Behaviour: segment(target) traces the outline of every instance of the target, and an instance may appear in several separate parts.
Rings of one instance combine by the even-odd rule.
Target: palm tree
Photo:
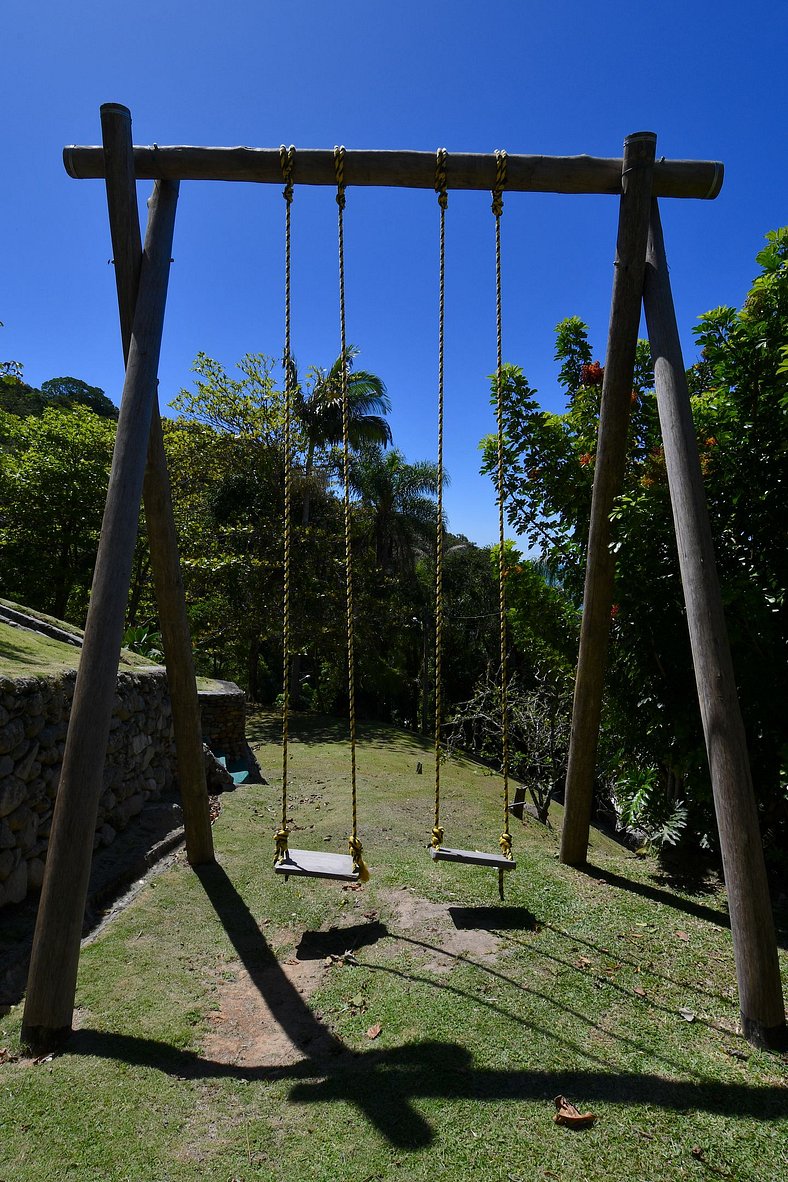
[[[294,393],[294,413],[307,442],[304,473],[307,483],[303,504],[302,524],[308,524],[310,504],[309,479],[313,473],[316,453],[327,447],[339,445],[343,440],[342,385],[344,356],[340,355],[328,370],[313,366],[308,372],[306,389],[299,386],[294,362],[291,371],[291,382]],[[391,428],[384,416],[390,412],[391,404],[382,379],[366,370],[353,370],[353,363],[360,350],[352,345],[345,350],[344,363],[348,372],[347,383],[350,448],[354,450],[365,444],[375,444],[385,447],[392,442]]]
[[[419,549],[428,547],[434,537],[436,526],[436,507],[434,499],[438,491],[438,472],[436,464],[424,460],[410,465],[397,448],[385,454],[380,446],[367,445],[360,448],[351,465],[351,485],[364,504],[371,512],[371,530],[374,539],[376,564],[383,573],[412,572]]]
[[[384,382],[376,375],[364,370],[353,370],[353,363],[359,352],[357,346],[349,345],[328,370],[318,367],[309,368],[305,389],[299,384],[295,360],[290,360],[290,385],[293,392],[294,416],[305,440],[306,447],[302,504],[302,526],[308,526],[310,519],[312,482],[316,452],[343,443],[343,370],[347,369],[348,440],[350,448],[355,450],[364,445],[387,446],[392,440],[391,428],[384,416],[390,412],[391,406]],[[291,693],[293,705],[297,707],[300,699],[301,653],[294,653],[291,660]]]

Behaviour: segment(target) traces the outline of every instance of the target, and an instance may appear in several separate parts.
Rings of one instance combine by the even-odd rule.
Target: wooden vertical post
[[[84,640],[76,683],[35,931],[21,1037],[31,1048],[52,1048],[69,1033],[72,1021],[81,935],[97,817],[137,529],[152,407],[154,403],[178,191],[178,182],[156,182],[152,196],[131,343]]]
[[[576,677],[560,858],[564,864],[577,865],[586,861],[593,796],[593,791],[604,678],[609,635],[615,564],[610,548],[610,512],[623,483],[635,356],[642,303],[643,280],[656,139],[654,133],[644,132],[629,136],[625,142],[615,267],[596,454],[579,654]]]
[[[776,940],[751,773],[728,640],[684,365],[673,303],[657,199],[653,199],[644,290],[644,302],[653,361],[657,399],[697,688],[710,770],[731,919],[744,1036],[758,1045],[777,1046],[785,1043],[786,1028]]]
[[[157,396],[152,411],[147,464],[143,487],[145,513],[173,719],[179,783],[183,807],[187,857],[193,866],[213,861],[214,853],[202,743],[199,706],[186,608]],[[101,111],[107,197],[114,259],[124,359],[128,357],[142,254],[137,205],[130,111],[119,104],[103,104]]]

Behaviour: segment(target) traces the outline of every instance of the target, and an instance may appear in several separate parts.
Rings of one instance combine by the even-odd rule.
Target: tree
[[[767,235],[767,247],[757,257],[761,269],[741,310],[718,308],[701,317],[696,333],[702,356],[689,372],[693,414],[764,835],[773,855],[788,847],[788,670],[788,539],[786,535],[783,467],[788,445],[788,230]],[[665,469],[647,344],[639,343],[624,488],[612,514],[617,567],[603,748],[620,808],[638,797],[643,819],[676,836],[669,822],[682,816],[700,841],[716,841],[706,762],[687,633]],[[556,416],[542,411],[521,370],[506,368],[507,490],[511,525],[540,545],[544,559],[576,601],[580,602],[603,365],[591,362],[585,326],[575,318],[560,325],[557,356],[568,397],[567,411]],[[490,446],[484,459],[488,471],[495,465]]]
[[[434,499],[438,490],[437,464],[424,460],[410,465],[398,448],[384,454],[382,447],[371,444],[360,448],[351,466],[351,484],[366,510],[369,534],[373,543],[376,565],[381,573],[390,575],[397,571],[412,572],[419,547],[428,546],[436,531],[436,508]]]
[[[39,416],[21,418],[0,411],[0,433],[4,442],[0,458],[0,502],[4,510],[0,526],[0,584],[4,596],[77,623],[83,623],[100,530],[114,442],[115,424],[83,407],[66,409],[49,407]]]
[[[119,415],[119,410],[100,388],[90,385],[80,379],[72,377],[56,377],[42,383],[41,392],[44,397],[46,405],[70,407],[80,405],[86,406],[99,416],[117,420]]]

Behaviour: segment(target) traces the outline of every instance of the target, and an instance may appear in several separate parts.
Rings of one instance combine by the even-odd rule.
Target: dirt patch
[[[269,964],[253,976],[239,963],[226,967],[236,975],[233,981],[223,980],[219,987],[219,1009],[210,1019],[214,1027],[205,1040],[204,1054],[216,1062],[246,1067],[279,1067],[293,1064],[305,1058],[316,1058],[338,1053],[342,1048],[306,1003],[320,985],[327,970],[325,962],[317,960],[300,960],[292,956],[285,964]]]
[[[378,960],[400,956],[405,948],[421,960],[424,970],[438,975],[447,974],[461,961],[488,963],[496,961],[503,947],[499,936],[482,925],[456,925],[450,905],[434,903],[406,889],[383,892],[381,899],[385,912],[393,917],[385,924],[378,919],[378,911],[368,913],[366,922],[302,933],[296,953],[280,964],[272,959],[252,973],[238,961],[226,966],[218,985],[219,1009],[211,1015],[212,1029],[204,1041],[204,1055],[218,1063],[274,1070],[308,1059],[318,1065],[349,1051],[310,1007],[308,1001],[320,987],[332,963],[347,954],[375,945]]]
[[[458,930],[453,920],[450,905],[434,903],[419,896],[406,888],[386,893],[385,899],[396,914],[391,933],[395,940],[400,939],[409,943],[415,952],[421,946],[427,958],[423,966],[426,970],[441,974],[449,973],[458,960],[467,959],[489,963],[496,960],[501,948],[501,939],[487,929],[465,926]]]

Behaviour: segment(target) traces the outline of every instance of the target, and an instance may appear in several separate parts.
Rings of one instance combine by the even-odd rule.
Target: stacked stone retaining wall
[[[41,885],[55,799],[58,786],[76,673],[70,672],[57,677],[0,679],[0,905],[21,902],[29,891],[37,891]],[[146,804],[174,787],[176,766],[170,703],[163,669],[119,674],[104,773],[104,782],[93,848],[107,846],[143,809]]]
[[[246,704],[245,694],[235,683],[227,681],[214,681],[210,688],[199,690],[199,699],[203,740],[213,752],[228,756],[232,760],[246,762],[250,755],[245,736]]]

